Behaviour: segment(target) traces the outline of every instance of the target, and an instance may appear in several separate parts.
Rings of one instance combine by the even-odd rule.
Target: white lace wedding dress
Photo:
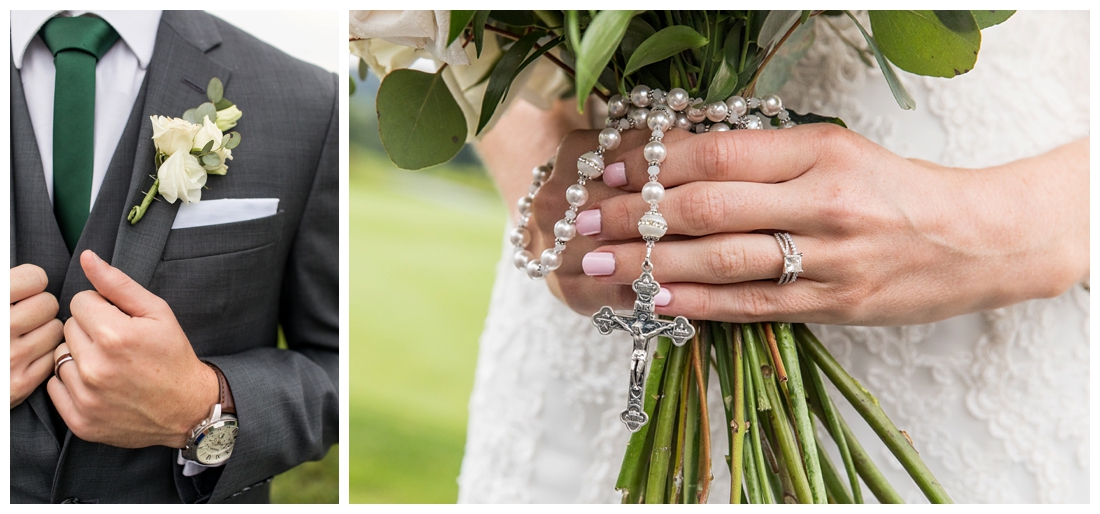
[[[1077,285],[1061,296],[925,325],[884,328],[817,326],[811,327],[849,372],[874,393],[897,426],[910,434],[920,454],[956,502],[1088,502],[1089,493],[1089,292]],[[617,418],[625,405],[629,347],[627,336],[599,336],[588,317],[574,313],[553,297],[543,282],[534,282],[511,266],[511,247],[505,244],[481,343],[469,419],[466,453],[459,479],[461,502],[616,502],[615,481],[629,434]],[[819,22],[815,28],[816,42],[781,94],[793,109],[840,116],[853,129],[899,154],[962,167],[988,166],[1038,154],[1089,134],[1089,14],[1020,12],[1001,26],[986,29],[976,70],[951,80],[901,75],[918,105],[916,112],[899,110],[879,72],[864,65],[831,27]],[[907,475],[843,398],[834,393],[845,415],[878,464],[907,502],[926,501]],[[715,479],[711,501],[728,501],[728,469],[723,465],[727,439],[714,431]],[[847,19],[834,22],[850,41],[863,41]],[[714,407],[712,428],[721,426],[722,410]],[[719,405],[715,386],[711,405]]]

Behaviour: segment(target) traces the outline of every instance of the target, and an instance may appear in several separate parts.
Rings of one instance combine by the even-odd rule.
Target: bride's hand
[[[1041,156],[987,169],[956,169],[900,157],[853,132],[833,125],[815,124],[785,130],[737,131],[692,136],[674,130],[664,139],[669,152],[659,178],[668,190],[659,207],[670,228],[653,252],[654,276],[667,290],[656,304],[660,314],[739,322],[772,320],[848,324],[885,325],[924,323],[1035,298],[1056,296],[1088,277],[1088,139],[1070,144]],[[638,276],[644,253],[636,223],[649,206],[639,194],[615,195],[604,185],[589,188],[593,199],[582,219],[599,219],[598,232],[571,241],[565,262],[550,286],[578,312],[589,313],[604,302],[623,309],[634,302],[628,284]],[[538,205],[540,228],[561,218],[563,188],[575,180],[575,160],[584,145],[567,140],[557,160],[570,169],[554,178],[553,201]],[[625,191],[638,192],[649,177],[637,143],[607,156],[605,163],[625,162]],[[789,232],[802,255],[803,272],[793,284],[778,286],[784,257],[772,232]],[[593,277],[586,282],[574,276],[583,270]],[[605,242],[595,249],[588,239]],[[578,250],[586,251],[582,266]]]

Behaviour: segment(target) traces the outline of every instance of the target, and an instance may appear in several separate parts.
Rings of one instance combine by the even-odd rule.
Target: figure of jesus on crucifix
[[[637,296],[633,312],[629,315],[616,314],[609,306],[603,306],[593,317],[593,322],[601,334],[608,335],[617,329],[630,333],[633,339],[633,347],[630,382],[628,393],[628,406],[620,415],[621,420],[631,432],[635,432],[648,422],[648,416],[644,411],[644,388],[648,357],[648,343],[654,337],[663,335],[672,339],[675,345],[680,346],[695,335],[695,329],[684,316],[678,316],[672,321],[657,319],[654,315],[654,297],[660,292],[660,285],[653,278],[649,271],[644,271],[640,277],[634,281],[632,287]]]

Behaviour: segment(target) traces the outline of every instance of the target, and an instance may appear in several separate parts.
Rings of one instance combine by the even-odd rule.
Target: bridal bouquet
[[[592,94],[607,102],[609,116],[597,149],[578,159],[579,181],[565,193],[570,209],[555,227],[556,244],[539,258],[525,250],[530,203],[550,170],[537,168],[531,194],[520,200],[521,222],[512,235],[517,265],[537,279],[558,268],[566,242],[575,237],[576,210],[588,200],[584,183],[603,174],[603,151],[617,147],[621,131],[639,127],[654,131],[645,151],[651,181],[641,193],[652,207],[639,222],[639,231],[650,249],[668,228],[657,207],[665,191],[657,179],[666,150],[660,138],[673,127],[696,131],[785,128],[801,123],[844,122],[824,115],[789,111],[775,94],[811,43],[814,23],[856,24],[867,46],[848,41],[869,66],[876,62],[901,109],[913,109],[916,105],[895,75],[894,66],[915,74],[950,78],[973,69],[981,44],[981,30],[1007,20],[1013,11],[868,11],[869,27],[848,11],[352,11],[351,52],[361,57],[360,73],[371,67],[382,79],[377,98],[380,137],[390,159],[401,168],[418,169],[448,161],[468,141],[485,132],[516,97],[545,107],[558,98],[574,96],[580,110]],[[617,483],[625,503],[704,503],[711,484],[709,406],[706,401],[711,368],[716,371],[725,415],[732,503],[862,503],[861,481],[881,503],[902,501],[875,466],[828,394],[822,372],[878,435],[932,503],[952,501],[922,461],[907,434],[895,426],[870,392],[849,376],[805,325],[785,323],[734,323],[660,319],[652,314],[658,288],[648,256],[640,278],[633,285],[638,297],[632,314],[618,314],[606,306],[592,317],[599,332],[629,331],[635,341],[628,406],[621,419],[632,432]],[[801,273],[800,253],[776,235],[786,255],[784,276]],[[836,447],[843,471],[830,459],[816,426],[820,423]],[[659,338],[651,352],[649,338]]]

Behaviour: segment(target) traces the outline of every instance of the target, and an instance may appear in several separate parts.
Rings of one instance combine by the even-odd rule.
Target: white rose
[[[202,187],[206,184],[207,174],[196,158],[187,151],[179,151],[170,155],[168,159],[163,162],[158,170],[159,192],[170,204],[175,202],[177,198],[186,203],[200,202]]]
[[[217,119],[216,124],[219,129],[224,132],[236,126],[237,122],[242,116],[243,113],[234,105],[217,111],[216,116]]]
[[[209,173],[220,175],[226,174],[228,168],[226,161],[231,159],[231,151],[222,147],[223,133],[217,124],[211,122],[208,116],[204,116],[202,128],[195,135],[193,145],[195,149],[203,149],[209,142],[213,141],[212,151],[221,158],[221,164],[217,169],[209,171]]]
[[[154,144],[158,151],[167,155],[173,155],[181,151],[185,153],[191,151],[193,138],[200,127],[180,118],[170,118],[162,116],[151,116]]]
[[[433,60],[431,54],[426,51],[403,45],[392,43],[383,39],[370,39],[350,42],[351,53],[363,59],[377,77],[384,77],[394,70],[399,69],[407,69],[417,60],[423,58]]]
[[[447,45],[450,27],[450,10],[358,11],[349,11],[349,30],[350,36],[364,40],[383,39],[394,44],[417,49],[424,49],[437,60],[454,65],[463,65],[468,63],[467,54],[463,51],[461,39],[456,39],[452,44]],[[352,51],[357,55],[355,47],[360,45],[352,45]]]

